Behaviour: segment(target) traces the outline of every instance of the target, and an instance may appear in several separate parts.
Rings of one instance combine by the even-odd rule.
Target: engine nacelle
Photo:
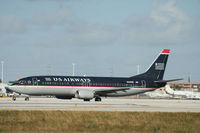
[[[94,92],[90,90],[77,90],[75,96],[76,98],[83,99],[88,99],[89,100],[94,98]]]
[[[56,98],[61,99],[72,99],[74,97],[70,96],[55,96]]]

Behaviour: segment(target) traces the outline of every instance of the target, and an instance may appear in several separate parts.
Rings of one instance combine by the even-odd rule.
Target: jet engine
[[[90,90],[77,90],[75,96],[76,98],[83,99],[86,101],[88,101],[94,98],[94,92]]]

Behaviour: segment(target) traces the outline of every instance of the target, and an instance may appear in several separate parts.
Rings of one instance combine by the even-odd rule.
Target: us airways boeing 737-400
[[[16,81],[10,82],[13,84],[8,85],[5,89],[11,90],[20,94],[34,95],[38,96],[47,95],[51,95],[57,98],[62,99],[70,99],[74,98],[83,99],[84,101],[88,101],[95,98],[95,101],[101,101],[101,97],[106,97],[127,96],[134,95],[145,92],[154,90],[165,86],[167,82],[174,81],[180,79],[168,80],[163,80],[163,78],[168,58],[170,51],[169,49],[164,49],[159,55],[153,63],[147,70],[147,71],[141,74],[135,76],[129,77],[95,77],[73,76],[33,76],[20,79]]]

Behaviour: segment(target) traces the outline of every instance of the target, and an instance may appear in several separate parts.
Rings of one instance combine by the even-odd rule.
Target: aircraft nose
[[[6,89],[6,93],[12,93],[14,91],[7,86],[4,88]]]

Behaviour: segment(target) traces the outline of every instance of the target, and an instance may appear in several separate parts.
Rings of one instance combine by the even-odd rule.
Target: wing
[[[95,94],[98,95],[103,95],[109,93],[115,93],[119,91],[125,91],[130,89],[131,88],[133,87],[124,87],[122,88],[115,88],[107,89],[99,90],[95,90]]]

